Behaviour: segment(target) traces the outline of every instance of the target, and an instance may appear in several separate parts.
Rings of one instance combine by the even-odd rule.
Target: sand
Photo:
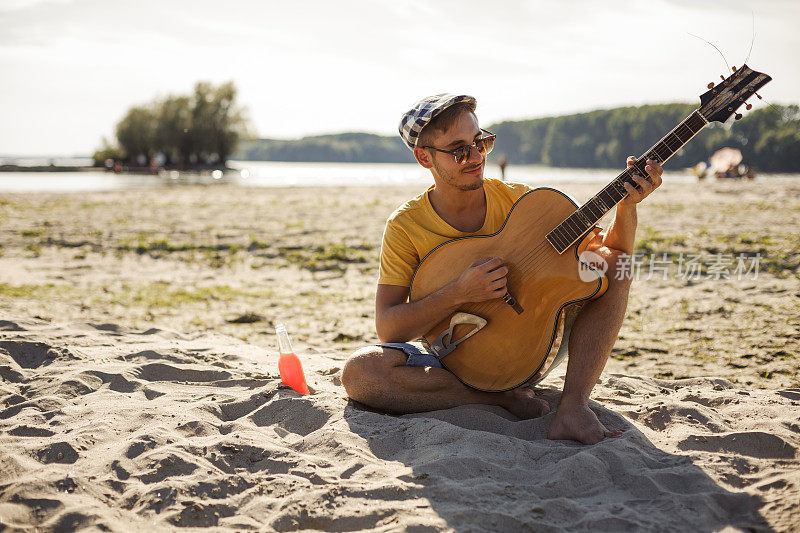
[[[170,188],[119,193],[0,195],[0,524],[11,530],[94,530],[129,531],[208,527],[220,530],[451,531],[797,530],[800,519],[800,363],[798,359],[800,183],[786,182],[667,184],[641,209],[638,251],[647,254],[762,254],[758,279],[682,280],[676,273],[635,281],[627,319],[610,362],[593,394],[592,407],[607,426],[626,429],[622,437],[591,446],[544,439],[551,416],[521,422],[499,407],[471,406],[405,416],[388,416],[349,401],[340,383],[341,367],[350,350],[375,341],[372,311],[380,234],[385,217],[413,188],[237,189],[230,186]],[[304,364],[312,395],[302,396],[280,384],[273,328],[277,321],[285,322]],[[544,394],[555,408],[564,369],[544,382]],[[580,200],[592,195],[597,186],[575,185],[565,188]]]

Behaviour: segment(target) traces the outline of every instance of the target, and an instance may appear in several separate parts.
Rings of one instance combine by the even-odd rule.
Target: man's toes
[[[547,414],[550,412],[550,407],[547,401],[536,398],[529,398],[522,401],[520,406],[523,416],[519,417],[525,419],[538,418]]]
[[[586,433],[578,440],[584,444],[595,444],[603,440],[606,436],[604,431],[600,430],[593,430]]]
[[[624,429],[613,429],[611,430],[606,430],[605,432],[605,436],[607,437],[616,438],[622,435],[625,431]]]
[[[537,416],[543,416],[549,413],[551,409],[549,403],[546,401],[538,398],[533,401],[538,405],[539,409],[539,415]]]

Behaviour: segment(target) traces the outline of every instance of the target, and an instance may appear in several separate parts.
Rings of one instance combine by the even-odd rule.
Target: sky
[[[258,137],[283,138],[348,131],[394,134],[401,115],[423,96],[444,92],[471,94],[478,99],[478,115],[482,124],[647,103],[696,102],[708,83],[728,71],[718,52],[691,33],[715,44],[732,65],[742,65],[753,42],[748,65],[775,78],[760,94],[771,103],[800,103],[800,3],[796,0],[562,0],[279,0],[0,0],[0,155],[90,155],[105,137],[113,137],[114,126],[130,107],[172,94],[188,94],[197,81],[234,82]]]

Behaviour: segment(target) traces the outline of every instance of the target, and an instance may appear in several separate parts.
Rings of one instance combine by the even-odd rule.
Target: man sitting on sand
[[[397,209],[387,221],[382,244],[376,302],[376,330],[382,345],[362,348],[351,356],[343,368],[342,382],[350,398],[377,409],[395,413],[407,413],[445,409],[464,404],[499,405],[523,420],[548,414],[550,406],[527,386],[504,392],[485,392],[470,388],[444,368],[435,356],[407,341],[416,340],[467,302],[481,302],[504,296],[507,270],[501,257],[475,262],[456,280],[419,301],[408,302],[412,276],[421,259],[437,245],[457,237],[497,233],[515,201],[531,188],[526,185],[482,178],[487,156],[495,137],[478,126],[475,98],[467,95],[440,94],[423,99],[402,117],[399,133],[421,166],[431,171],[435,185]],[[661,184],[662,168],[654,161],[648,160],[647,177],[634,176],[635,186],[625,183],[628,196],[617,205],[614,219],[607,231],[596,236],[587,248],[607,261],[609,287],[603,296],[584,305],[568,332],[569,354],[563,393],[547,434],[549,439],[570,439],[589,444],[620,435],[623,430],[608,430],[588,406],[588,398],[608,359],[625,315],[631,276],[616,276],[619,256],[633,253],[637,216],[636,205]]]

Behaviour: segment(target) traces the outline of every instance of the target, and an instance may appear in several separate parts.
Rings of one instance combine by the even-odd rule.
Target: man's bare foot
[[[601,441],[607,437],[617,438],[625,431],[622,429],[608,430],[599,420],[596,415],[587,405],[579,404],[561,403],[558,408],[548,430],[547,438],[554,440],[575,440],[585,444],[594,444]]]
[[[537,418],[545,415],[550,412],[550,406],[548,402],[542,399],[536,397],[535,392],[529,388],[525,387],[522,387],[503,393],[507,399],[500,405],[504,408],[520,419],[528,419]]]

